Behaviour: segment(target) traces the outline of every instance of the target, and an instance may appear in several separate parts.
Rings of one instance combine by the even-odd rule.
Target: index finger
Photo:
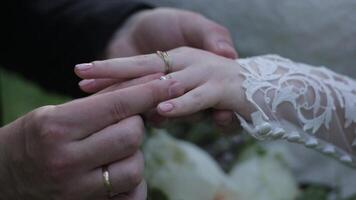
[[[177,81],[171,80],[156,80],[145,84],[135,86],[112,92],[106,93],[100,95],[92,96],[74,101],[56,107],[56,116],[60,116],[56,119],[63,119],[62,123],[76,131],[71,133],[72,137],[76,139],[81,139],[110,125],[116,123],[124,118],[144,112],[156,106],[157,103],[183,94],[184,90]]]

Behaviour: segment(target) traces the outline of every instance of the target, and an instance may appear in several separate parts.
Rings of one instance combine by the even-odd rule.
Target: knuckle
[[[126,142],[127,147],[126,149],[131,152],[135,152],[139,149],[143,139],[143,133],[140,127],[133,127],[131,128],[126,130],[125,142]]]
[[[193,95],[191,96],[193,104],[197,106],[197,107],[201,107],[203,103],[203,93],[199,92],[195,92],[191,94]]]
[[[55,107],[56,106],[43,106],[45,107],[41,107],[33,111],[31,117],[36,123],[36,125],[37,125],[41,126],[42,124],[47,122],[50,121],[53,116],[54,111]]]
[[[195,92],[193,93],[192,94],[192,98],[194,102],[198,102],[202,100],[203,98],[203,93],[199,92]]]
[[[136,156],[132,163],[131,163],[129,172],[127,173],[127,177],[129,185],[133,186],[134,187],[138,185],[142,182],[143,178],[143,157],[141,152],[140,152],[135,155]]]
[[[56,183],[60,183],[66,179],[68,177],[69,171],[73,166],[69,159],[68,159],[64,156],[57,155],[53,156],[52,154],[45,162],[46,164],[46,171],[49,178]]]
[[[148,103],[151,105],[153,105],[157,103],[158,103],[159,99],[161,98],[162,94],[160,94],[160,90],[159,89],[156,85],[152,84],[146,84],[144,87],[146,93],[147,91],[148,95],[146,101]]]
[[[64,126],[63,126],[56,122],[55,112],[56,106],[46,106],[38,109],[34,111],[31,117],[35,124],[35,129],[34,133],[36,133],[38,138],[42,141],[46,141],[50,142],[58,140],[64,133]]]
[[[194,57],[199,58],[202,56],[208,55],[206,54],[209,52],[203,51],[203,50],[191,47],[183,46],[184,47],[180,47],[176,49],[176,53],[178,54],[191,55]]]
[[[191,52],[198,51],[194,48],[186,46],[181,46],[183,47],[179,47],[176,49],[177,53],[188,53],[186,54],[191,53],[193,53]]]
[[[114,102],[112,109],[111,110],[111,114],[112,118],[118,121],[126,117],[130,114],[130,109],[129,105],[125,102],[121,100]]]

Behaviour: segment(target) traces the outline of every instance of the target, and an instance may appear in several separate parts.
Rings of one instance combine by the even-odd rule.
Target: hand
[[[243,78],[241,75],[241,67],[233,60],[218,56],[209,52],[186,47],[182,47],[168,52],[170,58],[173,62],[172,69],[173,73],[169,74],[169,77],[180,82],[185,90],[189,92],[182,96],[159,104],[158,110],[161,115],[169,117],[175,117],[188,115],[207,108],[212,108],[237,111],[242,112],[248,107],[244,103],[244,94],[241,86]],[[161,59],[155,54],[124,58],[120,58],[103,61],[99,61],[93,62],[93,67],[88,70],[77,72],[81,77],[87,79],[114,78],[120,79],[135,78],[163,72],[165,67]]]
[[[146,84],[132,87],[118,91],[97,95],[73,101],[62,105],[42,107],[28,114],[7,126],[0,129],[0,189],[1,199],[14,200],[20,199],[35,200],[60,199],[72,200],[90,200],[107,199],[107,193],[104,183],[101,169],[102,165],[108,165],[113,191],[122,195],[112,199],[125,199],[142,200],[146,199],[146,187],[142,177],[143,165],[143,158],[139,148],[144,133],[142,120],[137,114],[156,106],[159,101],[177,96],[182,93],[179,84],[174,81],[164,82],[157,80]]]
[[[108,47],[107,54],[107,58],[123,57],[134,56],[143,54],[152,53],[158,50],[168,50],[183,46],[190,46],[209,51],[222,56],[234,59],[237,58],[237,53],[235,50],[229,31],[224,27],[210,20],[199,14],[193,12],[182,10],[167,8],[156,8],[158,9],[147,10],[139,12],[131,17],[117,33]],[[119,84],[126,80],[108,79],[99,79],[95,80],[86,80],[80,83],[81,89],[86,92],[93,93],[115,84]],[[232,122],[233,116],[231,112],[219,110],[214,112],[214,118],[218,125],[228,127]],[[152,116],[158,117],[156,114]]]
[[[183,10],[168,8],[156,8],[158,9],[147,10],[139,12],[133,15],[119,30],[108,47],[107,54],[107,58],[126,57],[144,54],[153,53],[158,50],[165,51],[183,46],[189,46],[209,51],[222,56],[234,59],[237,58],[237,53],[235,50],[229,31],[224,27],[210,20],[199,14],[192,12]]]

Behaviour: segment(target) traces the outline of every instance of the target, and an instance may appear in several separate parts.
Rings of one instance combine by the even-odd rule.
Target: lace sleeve
[[[296,63],[276,55],[268,55],[236,60],[243,68],[242,76],[244,76],[243,87],[246,100],[252,105],[252,110],[246,117],[240,113],[235,113],[241,122],[244,129],[253,136],[259,139],[284,139],[291,142],[303,144],[307,147],[312,148],[338,159],[343,162],[355,167],[356,165],[356,82],[348,77],[337,74],[323,67],[315,67],[300,63]]]

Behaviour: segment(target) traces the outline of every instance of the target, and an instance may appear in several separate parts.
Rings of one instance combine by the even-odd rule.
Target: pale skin
[[[113,199],[124,200],[141,200],[146,199],[146,186],[142,176],[143,168],[143,159],[139,148],[144,132],[142,119],[138,114],[146,112],[156,107],[158,102],[171,99],[184,93],[184,88],[179,82],[174,80],[162,81],[156,80],[163,74],[159,73],[152,73],[132,80],[121,80],[116,77],[105,77],[86,80],[80,83],[80,87],[86,92],[95,92],[116,83],[113,89],[98,93],[89,97],[72,101],[61,105],[47,106],[36,109],[4,127],[0,128],[0,191],[1,197],[10,200],[26,199],[31,200],[65,199],[70,200],[102,200],[107,199],[107,193],[103,183],[101,166],[108,165],[113,188],[113,192],[121,194]],[[192,46],[210,51],[220,55],[233,58],[237,56],[232,44],[228,31],[223,27],[200,15],[190,12],[172,9],[155,9],[140,12],[132,16],[127,22],[117,33],[107,47],[106,58],[130,56],[184,46]],[[215,113],[217,121],[231,122],[231,112],[219,111]],[[150,26],[156,24],[169,24],[170,30],[165,26]],[[179,35],[172,35],[173,32]]]
[[[174,80],[165,83],[158,81],[121,90],[76,100],[62,105],[42,107],[30,113],[1,129],[1,158],[5,160],[9,170],[4,173],[6,166],[0,166],[2,177],[1,182],[3,190],[1,194],[9,199],[106,199],[106,192],[103,186],[101,166],[109,164],[112,185],[115,192],[127,194],[129,199],[144,199],[146,194],[145,185],[142,178],[143,160],[139,147],[143,137],[144,128],[143,121],[137,114],[155,106],[158,101],[178,95],[182,91]]]
[[[224,57],[234,59],[238,56],[231,38],[229,31],[224,27],[214,22],[199,14],[192,12],[183,10],[168,8],[158,8],[152,10],[142,11],[127,21],[123,28],[119,30],[108,48],[107,58],[124,57],[153,53],[159,50],[164,51],[183,46],[189,46],[205,50]],[[99,91],[104,88],[116,83],[120,83],[125,80],[105,78],[101,79],[91,79],[85,80],[79,83],[80,88],[84,91],[90,93],[94,93]],[[232,112],[224,110],[214,110],[213,117],[216,124],[225,129],[233,126],[233,116]],[[161,121],[163,120],[161,116],[151,113],[148,120]]]
[[[208,108],[212,108],[237,111],[243,115],[247,113],[248,105],[245,100],[241,85],[243,80],[241,73],[241,67],[234,60],[222,57],[209,52],[187,47],[182,47],[168,51],[169,57],[173,64],[170,72],[166,77],[170,80],[178,81],[184,89],[185,94],[179,97],[162,102],[157,106],[157,110],[162,116],[169,117],[177,117],[189,115]],[[87,66],[84,70],[79,66],[76,70],[77,75],[84,79],[100,79],[102,78],[135,79],[130,82],[137,80],[138,77],[142,77],[153,76],[157,73],[163,73],[165,69],[164,63],[155,53],[146,55],[100,61],[96,61]],[[100,92],[108,92],[116,89],[121,84],[117,84]]]

